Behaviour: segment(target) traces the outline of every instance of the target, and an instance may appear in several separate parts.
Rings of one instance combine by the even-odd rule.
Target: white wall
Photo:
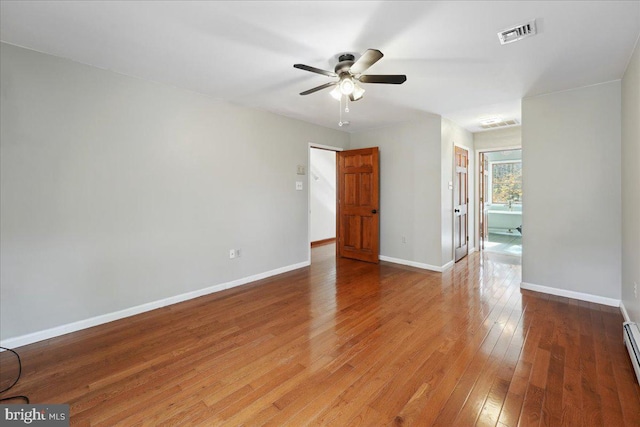
[[[486,151],[494,149],[515,148],[521,148],[521,126],[516,126],[514,127],[510,127],[474,133],[473,138],[475,149],[479,151]]]
[[[468,208],[468,228],[469,240],[468,247],[469,251],[475,248],[475,213],[473,207],[475,203],[475,182],[476,174],[475,170],[473,134],[457,125],[452,121],[442,118],[442,125],[442,181],[441,185],[442,203],[442,254],[443,264],[454,260],[453,247],[453,191],[449,189],[448,183],[453,180],[454,168],[454,146],[458,146],[467,150],[469,157],[469,165],[467,170],[469,199]]]
[[[228,105],[202,95],[128,77],[2,43],[1,53],[1,179],[0,338],[8,339],[273,270],[308,262],[308,193],[295,190],[296,164],[308,165],[308,141],[346,148],[349,135],[268,113]],[[242,248],[242,258],[229,260],[229,248]]]
[[[310,236],[311,242],[313,242],[336,237],[336,152],[322,149],[310,148],[310,174],[309,178],[310,186]]]
[[[638,295],[640,296],[640,136],[640,42],[636,42],[636,47],[622,81],[622,297],[623,303],[632,321],[640,322],[640,301],[634,293],[634,281],[638,287]]]
[[[382,257],[388,257],[438,268],[442,267],[441,226],[441,128],[441,116],[425,114],[424,119],[418,122],[409,122],[400,125],[351,134],[351,149],[379,146],[380,154],[380,253]],[[405,236],[406,244],[401,240]]]
[[[525,200],[523,207],[523,239],[522,280],[526,284],[620,300],[621,261],[621,138],[620,134],[621,106],[620,81],[524,99],[522,105],[523,190]]]

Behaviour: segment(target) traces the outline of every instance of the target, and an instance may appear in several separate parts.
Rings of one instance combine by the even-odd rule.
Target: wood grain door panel
[[[338,239],[337,250],[339,256],[378,263],[379,241],[379,178],[378,151],[377,147],[364,149],[343,151],[338,153],[337,181],[338,185]]]
[[[455,163],[454,194],[454,242],[455,260],[456,262],[465,257],[468,253],[468,177],[467,173],[468,167],[468,151],[460,147],[454,147]]]

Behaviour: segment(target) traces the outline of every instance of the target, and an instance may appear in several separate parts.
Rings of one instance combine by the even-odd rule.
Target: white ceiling
[[[621,79],[640,32],[640,1],[476,1],[408,2],[320,1],[199,2],[101,1],[0,1],[0,37],[2,41],[125,74],[203,93],[240,105],[257,108],[338,129],[356,131],[416,119],[426,112],[443,115],[475,133],[479,117],[498,114],[505,119],[520,118],[520,99],[525,97]],[[292,68],[295,62],[333,71],[339,52],[361,53],[368,48],[380,49],[386,56],[367,71],[371,74],[407,74],[407,82],[401,85],[366,84],[364,98],[351,106],[350,112],[342,118],[351,122],[349,128],[338,128],[339,105],[326,90],[302,97],[299,92],[329,82],[331,78]],[[499,44],[496,32],[536,18],[539,35],[505,46]]]

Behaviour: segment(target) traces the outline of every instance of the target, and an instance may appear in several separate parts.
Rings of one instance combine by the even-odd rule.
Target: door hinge
[[[469,240],[469,236],[467,236],[466,239],[467,243]]]

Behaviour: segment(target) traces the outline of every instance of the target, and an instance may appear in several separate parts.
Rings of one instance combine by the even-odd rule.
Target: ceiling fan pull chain
[[[345,113],[349,113],[349,99],[346,95],[344,96],[345,100]]]
[[[343,96],[340,97],[339,112],[339,123],[338,123],[341,128],[343,126],[342,115],[342,100]]]

